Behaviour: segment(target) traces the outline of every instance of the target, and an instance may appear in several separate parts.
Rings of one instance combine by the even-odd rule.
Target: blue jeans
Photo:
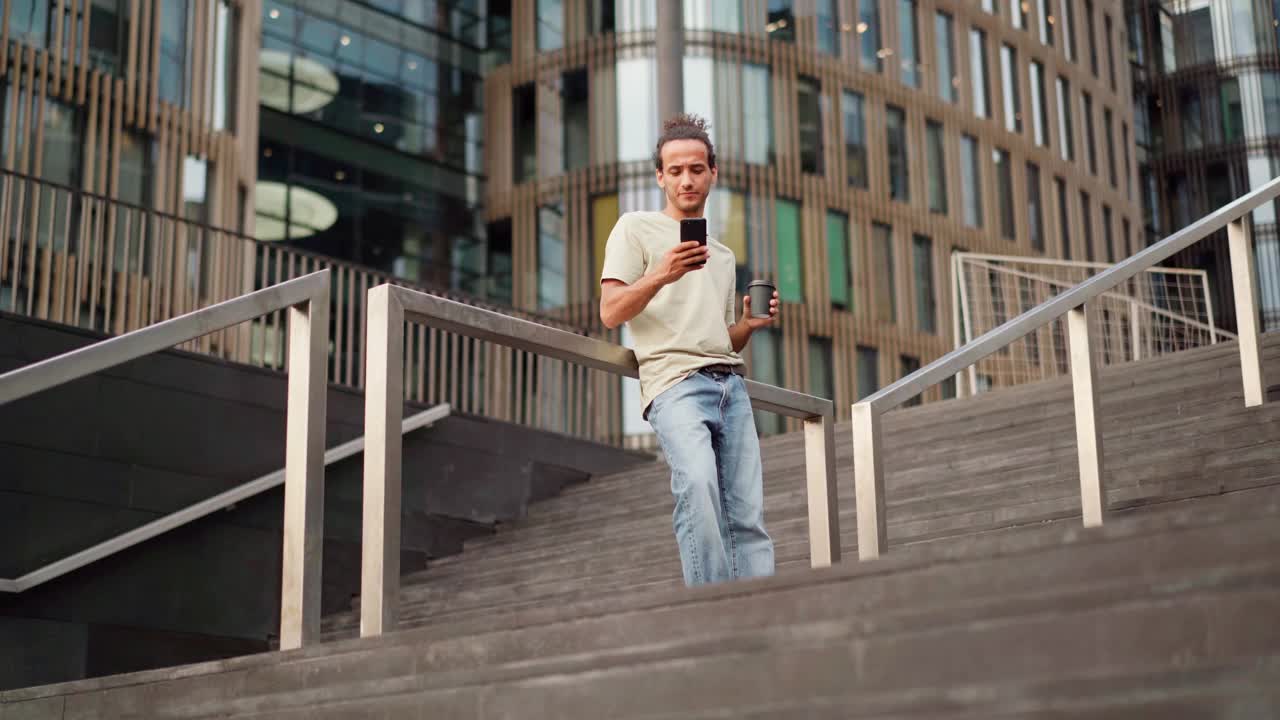
[[[698,371],[662,393],[650,405],[648,419],[656,433],[671,470],[674,501],[673,524],[682,562],[685,584],[690,586],[744,577],[768,576],[774,574],[774,547],[763,525],[762,467],[757,432],[744,381],[737,374],[706,371]]]

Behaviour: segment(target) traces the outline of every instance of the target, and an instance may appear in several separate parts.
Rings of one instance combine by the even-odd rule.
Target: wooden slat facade
[[[858,68],[857,1],[836,1],[839,56],[818,52],[815,0],[796,1],[796,42],[771,41],[765,30],[767,2],[744,1],[741,34],[692,30],[686,32],[686,56],[707,55],[732,67],[746,62],[770,66],[775,161],[768,166],[745,163],[732,138],[717,139],[716,131],[741,125],[740,94],[717,88],[713,137],[719,148],[719,185],[750,195],[747,239],[753,273],[776,281],[777,237],[771,222],[778,197],[800,203],[805,303],[782,308],[783,384],[801,390],[810,389],[808,338],[830,338],[835,399],[839,416],[848,419],[850,405],[869,389],[857,387],[856,347],[876,348],[880,387],[900,377],[901,355],[927,363],[953,347],[950,253],[954,250],[1061,257],[1062,243],[1055,177],[1067,182],[1071,257],[1085,258],[1083,222],[1090,223],[1096,248],[1103,247],[1102,206],[1110,207],[1118,259],[1140,249],[1141,216],[1133,175],[1137,163],[1117,159],[1118,183],[1109,182],[1103,119],[1104,108],[1110,110],[1115,151],[1129,153],[1120,136],[1132,139],[1133,115],[1122,7],[1118,1],[1096,0],[1094,24],[1099,73],[1091,72],[1084,0],[1052,0],[1046,4],[1061,14],[1071,2],[1075,54],[1068,60],[1063,22],[1053,18],[1054,46],[1041,45],[1036,2],[1029,3],[1025,30],[1013,28],[1007,0],[998,1],[999,14],[986,14],[977,0],[917,0],[920,89],[904,86],[899,71],[898,0],[879,0],[882,45],[890,52],[879,75]],[[653,57],[653,31],[589,35],[586,0],[565,0],[564,48],[537,52],[532,3],[513,3],[512,61],[487,75],[487,216],[512,219],[517,300],[530,309],[537,300],[539,206],[555,202],[565,209],[567,307],[557,313],[568,322],[598,327],[596,300],[598,258],[593,257],[591,201],[600,194],[618,193],[625,213],[631,187],[654,182],[648,162],[618,162],[617,92],[646,92],[643,88],[617,88],[615,68],[621,57]],[[584,68],[589,76],[589,146],[590,167],[562,173],[561,73]],[[538,127],[538,178],[517,184],[513,182],[511,97],[515,87],[536,83]],[[818,79],[826,109],[822,121],[825,174],[802,174],[795,84],[801,75]],[[835,309],[828,300],[826,211],[847,213],[854,293],[852,311]],[[840,107],[842,90],[859,92],[865,98],[869,189],[848,185]],[[906,110],[910,203],[890,200],[884,106]],[[936,333],[918,328],[911,245],[916,234],[931,238]],[[929,213],[925,134],[927,120],[944,127],[947,215]],[[962,224],[961,135],[978,139],[982,228]],[[872,266],[872,223],[892,226],[896,322],[876,302],[883,280]],[[955,75],[960,81],[957,103],[939,97],[935,13],[952,16]],[[1023,133],[1005,131],[1000,53],[1002,43],[1017,50]],[[996,148],[1010,153],[1017,241],[1000,237],[996,172],[990,157]],[[976,117],[971,89],[970,28],[984,31],[991,117]],[[1049,147],[1036,146],[1033,138],[1029,61],[1043,64]],[[1026,163],[1038,165],[1045,251],[1034,250],[1030,239]],[[1069,81],[1074,160],[1062,159],[1056,80],[1060,76]],[[597,423],[620,423],[621,395],[616,380],[599,379],[591,391],[606,394]],[[1098,173],[1088,168],[1081,91],[1091,94]],[[1110,87],[1104,16],[1110,17],[1117,86]],[[1091,217],[1081,218],[1080,191],[1091,196]],[[937,386],[926,393],[926,401],[941,397]],[[1129,220],[1130,237],[1121,236],[1122,221]]]

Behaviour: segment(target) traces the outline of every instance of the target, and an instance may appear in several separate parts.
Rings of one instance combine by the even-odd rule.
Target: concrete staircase
[[[691,590],[683,588],[671,527],[667,471],[659,463],[599,479],[532,508],[527,518],[404,580],[403,631],[368,640],[354,639],[355,612],[326,618],[327,643],[311,648],[0,694],[0,718],[326,718],[365,717],[610,718],[831,717],[985,718],[1280,717],[1280,472],[1280,403],[1244,409],[1234,345],[1223,345],[1102,371],[1101,396],[1110,505],[1116,512],[1103,529],[1081,529],[1069,385],[1056,381],[890,413],[885,420],[890,553],[877,562],[857,563],[848,428],[837,432],[845,563],[824,570],[808,570],[800,438],[786,436],[765,441],[766,521],[778,545],[779,576]],[[1264,359],[1272,384],[1280,379],[1280,334],[1264,337]]]

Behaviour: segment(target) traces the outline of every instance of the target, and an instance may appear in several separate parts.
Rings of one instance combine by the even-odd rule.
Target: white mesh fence
[[[1153,267],[1088,304],[1090,343],[1097,367],[1158,356],[1234,338],[1233,334],[1215,327],[1206,273],[1202,271]],[[1021,257],[955,253],[952,260],[952,279],[955,298],[953,323],[959,347],[1109,267],[1104,264]],[[959,378],[961,387],[972,392],[1042,380],[1069,373],[1066,317],[1062,317],[982,360]]]

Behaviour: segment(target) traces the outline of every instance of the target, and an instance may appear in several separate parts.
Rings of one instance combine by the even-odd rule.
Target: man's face
[[[717,175],[716,170],[709,167],[707,147],[701,140],[681,139],[667,142],[663,147],[661,154],[663,169],[656,172],[658,184],[662,187],[669,205],[690,217],[701,216],[710,189]]]

